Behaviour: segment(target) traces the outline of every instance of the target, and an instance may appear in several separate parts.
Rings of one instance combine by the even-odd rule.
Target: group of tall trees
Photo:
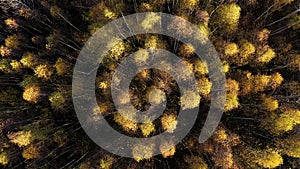
[[[116,168],[190,168],[195,169],[218,168],[232,169],[265,168],[300,168],[300,39],[300,1],[294,0],[151,0],[25,0],[0,0],[0,164],[3,168],[78,168],[82,169],[99,168],[103,169]],[[137,12],[164,12],[182,17],[197,26],[215,46],[223,65],[222,69],[226,75],[226,100],[224,112],[221,122],[211,138],[203,144],[198,144],[198,137],[207,114],[210,103],[211,85],[208,75],[207,63],[199,59],[194,53],[195,49],[191,44],[184,44],[171,38],[155,34],[137,35],[120,42],[111,48],[98,70],[95,84],[98,104],[95,108],[105,115],[108,122],[119,132],[135,137],[150,137],[165,131],[171,133],[175,130],[178,124],[176,117],[180,106],[184,109],[193,109],[200,103],[199,114],[195,125],[188,136],[178,146],[171,142],[166,142],[160,146],[161,155],[152,157],[153,149],[151,145],[135,145],[132,152],[134,159],[119,157],[104,150],[91,141],[81,128],[72,104],[72,71],[81,49],[90,36],[107,23],[117,18]],[[137,109],[146,110],[153,103],[160,103],[167,98],[167,106],[165,112],[158,120],[141,124],[125,117],[116,111],[111,98],[110,90],[111,78],[119,63],[130,54],[141,49],[165,49],[177,55],[185,62],[196,77],[200,96],[190,90],[180,95],[176,82],[173,77],[162,71],[154,69],[145,70],[136,75],[130,86],[130,99],[123,97],[118,98],[122,104],[133,104]],[[153,22],[159,22],[159,17],[150,13],[141,24],[145,29],[150,29]],[[148,61],[149,53],[145,52],[135,57],[134,61],[137,65]],[[183,26],[175,22],[172,26]],[[166,149],[167,145],[172,145],[172,149]],[[97,116],[90,118],[98,121]],[[184,26],[179,31],[185,32]],[[181,104],[181,100],[189,101]]]

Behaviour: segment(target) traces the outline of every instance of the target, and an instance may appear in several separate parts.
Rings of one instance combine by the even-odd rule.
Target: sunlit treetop
[[[267,29],[263,29],[257,32],[257,40],[260,42],[264,42],[268,41],[269,37],[271,31]]]
[[[224,108],[225,112],[229,111],[233,109],[238,108],[239,104],[239,100],[237,94],[232,93],[228,93],[226,97],[226,100]]]
[[[138,162],[142,161],[140,160],[148,159],[152,158],[153,154],[154,145],[148,145],[150,144],[145,145],[141,143],[139,143],[134,145],[133,144],[132,154],[134,159]]]
[[[9,158],[7,153],[5,152],[1,152],[0,155],[0,164],[5,166],[6,165],[9,163]]]
[[[12,51],[11,49],[5,46],[0,46],[0,54],[2,57],[6,57],[10,55]]]
[[[193,63],[194,67],[194,72],[196,73],[200,73],[198,74],[202,75],[208,74],[208,67],[207,63],[200,60],[196,60],[194,64]]]
[[[290,131],[293,130],[296,125],[300,124],[300,111],[298,110],[293,109],[289,109],[279,114],[272,113],[262,121],[262,126],[264,127],[273,133],[273,134],[280,135],[282,134]]]
[[[58,58],[54,66],[56,69],[57,74],[61,76],[64,75],[66,75],[72,71],[70,71],[71,69],[71,65],[65,60],[61,58]]]
[[[204,77],[202,78],[201,78],[197,81],[198,85],[198,90],[201,95],[207,96],[209,95],[211,91],[211,87],[212,85],[208,78]]]
[[[23,93],[23,99],[29,102],[33,103],[37,103],[41,94],[41,90],[39,86],[35,84],[27,86],[26,86]]]
[[[110,169],[114,163],[115,159],[113,157],[109,155],[106,155],[100,159],[100,169]]]
[[[190,44],[182,44],[184,45],[180,46],[180,52],[179,52],[181,56],[189,57],[189,56],[193,55],[195,51],[194,47]]]
[[[255,162],[259,165],[266,168],[274,168],[280,166],[282,163],[283,165],[283,159],[279,153],[273,150],[268,149],[270,150],[265,150],[260,152],[259,154],[255,154],[256,156]]]
[[[6,25],[12,29],[16,29],[20,26],[19,25],[16,20],[17,19],[11,18],[9,18],[5,20]]]
[[[277,109],[279,105],[278,102],[279,101],[273,98],[274,97],[269,97],[265,95],[262,96],[262,102],[263,100],[262,104],[262,108],[265,110],[269,111],[273,111]]]
[[[241,156],[243,160],[247,162],[247,167],[256,168],[260,167],[269,168],[275,168],[283,164],[283,159],[281,155],[276,151],[272,149],[262,149],[264,150],[250,148],[248,147],[244,147],[241,149],[240,156]]]
[[[254,54],[256,50],[255,46],[250,42],[248,40],[242,39],[241,41],[240,39],[240,43],[239,47],[240,46],[239,50],[240,56],[241,57],[244,59],[240,61],[243,62],[241,63],[247,62],[250,55]]]
[[[229,43],[227,44],[226,45],[224,50],[225,54],[225,55],[229,56],[233,56],[237,54],[239,52],[238,45],[234,43]]]
[[[277,143],[278,147],[280,147],[280,150],[282,153],[295,158],[300,158],[300,136],[298,135],[292,135],[294,136],[290,136],[282,140],[278,140]]]
[[[222,4],[216,11],[213,15],[211,21],[213,25],[217,27],[220,32],[227,33],[233,33],[238,29],[238,25],[240,16],[241,9],[237,4],[231,3],[229,4]]]
[[[147,137],[153,132],[155,132],[155,125],[151,122],[146,122],[148,123],[144,123],[139,126],[139,127],[142,132],[143,136]]]
[[[15,60],[12,60],[10,64],[13,70],[17,71],[18,72],[21,70],[22,66],[22,65],[19,61]]]
[[[8,36],[5,40],[5,44],[8,48],[17,49],[18,48],[20,43],[17,35],[16,34],[14,35]]]
[[[32,144],[33,139],[32,132],[30,131],[21,131],[17,132],[8,134],[8,138],[9,138],[11,142],[16,144],[20,147],[26,146],[30,144],[31,142]]]
[[[273,49],[268,46],[264,46],[261,48],[259,48],[257,52],[258,56],[256,59],[256,61],[260,62],[261,63],[267,63],[271,61],[276,55],[276,54]]]
[[[49,80],[51,77],[53,73],[53,71],[51,65],[47,64],[41,64],[39,65],[34,69],[35,75],[36,76],[40,78],[42,78],[46,80]]]
[[[160,152],[161,152],[163,157],[166,158],[174,155],[176,151],[176,149],[175,145],[171,142],[166,142],[166,141],[162,143],[159,148],[160,148]]]
[[[200,96],[200,95],[192,91],[188,90],[189,91],[184,91],[181,98],[180,97],[181,105],[181,106],[183,110],[188,109],[192,109],[198,106],[200,102],[201,97]]]
[[[147,14],[145,18],[141,23],[141,27],[145,29],[145,30],[149,30],[153,28],[153,27],[161,22],[161,18],[160,15],[159,15],[155,13],[150,13],[148,14]]]
[[[174,133],[172,132],[176,129],[177,125],[176,115],[172,114],[166,115],[168,114],[164,114],[161,118],[161,122],[163,129],[170,133]]]
[[[41,145],[37,144],[30,144],[29,146],[25,147],[25,148],[22,153],[23,158],[27,159],[31,159],[40,158],[41,156],[41,150],[42,152],[41,148],[42,149]]]
[[[114,116],[114,121],[121,125],[124,130],[128,132],[131,131],[135,132],[135,130],[136,132],[138,128],[138,124],[134,121],[131,120],[119,113],[115,113]]]
[[[21,57],[23,58],[19,61],[23,64],[24,67],[30,68],[34,68],[39,62],[36,55],[32,53],[28,52],[27,52]]]
[[[152,35],[154,36],[147,36],[145,42],[145,48],[154,49],[165,49],[166,47],[166,46],[165,42],[161,40],[158,36]]]

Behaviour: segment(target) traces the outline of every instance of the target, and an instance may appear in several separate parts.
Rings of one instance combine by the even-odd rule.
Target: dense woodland
[[[300,0],[116,0],[0,0],[0,148],[0,166],[4,168],[65,168],[100,169],[119,168],[123,169],[150,168],[168,168],[173,169],[186,168],[197,169],[218,168],[222,169],[287,168],[295,169],[300,168],[300,26]],[[150,137],[164,131],[172,133],[177,124],[176,118],[178,106],[191,109],[201,102],[197,121],[190,133],[182,142],[170,150],[164,151],[162,146],[162,155],[152,157],[151,147],[141,147],[137,146],[133,149],[146,149],[144,154],[133,152],[133,159],[116,156],[100,148],[85,134],[78,121],[72,102],[72,76],[75,63],[81,49],[90,36],[107,23],[117,18],[138,12],[163,12],[179,16],[196,25],[213,43],[223,63],[223,70],[226,74],[226,99],[225,110],[221,122],[212,137],[203,144],[198,144],[198,138],[209,108],[211,87],[206,64],[195,55],[193,46],[181,43],[173,39],[160,35],[150,34],[134,36],[119,43],[111,49],[103,64],[99,68],[96,81],[98,105],[95,109],[99,109],[114,128],[122,133],[136,137]],[[131,53],[139,50],[153,48],[166,49],[182,58],[194,73],[199,85],[200,98],[189,92],[190,104],[180,106],[180,97],[176,83],[172,77],[162,71],[150,69],[137,74],[130,87],[131,100],[120,98],[122,103],[126,104],[130,102],[138,109],[145,110],[149,104],[148,96],[149,88],[156,87],[165,92],[168,100],[168,107],[159,119],[151,123],[140,124],[125,118],[118,113],[114,113],[115,109],[110,96],[110,84],[112,75],[120,62]],[[136,58],[136,63],[147,61],[148,53]],[[154,102],[162,102],[159,92]],[[144,23],[151,25],[152,20]]]

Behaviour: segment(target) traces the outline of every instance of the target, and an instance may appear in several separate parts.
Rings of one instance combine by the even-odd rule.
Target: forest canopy
[[[0,0],[0,146],[0,168],[76,168],[80,169],[143,168],[181,168],[202,169],[213,168],[236,169],[263,168],[300,168],[300,18],[300,0],[148,0]],[[179,109],[192,110],[199,106],[196,122],[189,134],[178,145],[171,141],[163,141],[159,148],[161,155],[153,156],[154,145],[136,144],[132,146],[132,158],[121,157],[106,151],[93,142],[83,130],[76,115],[72,99],[72,77],[75,64],[82,48],[89,38],[102,27],[115,19],[139,12],[162,12],[178,16],[187,20],[196,26],[211,42],[217,51],[222,64],[222,71],[226,76],[226,98],[223,115],[220,123],[213,135],[204,143],[198,143],[198,138],[208,113],[213,91],[208,66],[210,65],[195,54],[195,46],[183,43],[173,38],[157,34],[140,34],[120,41],[109,50],[98,70],[95,83],[97,102],[89,119],[95,122],[102,120],[97,113],[101,112],[107,122],[118,132],[132,137],[149,138],[164,132],[171,134],[181,125],[177,119]],[[175,54],[183,60],[194,75],[197,82],[197,91],[188,90],[180,93],[174,77],[163,71],[156,69],[145,69],[136,75],[129,87],[129,98],[122,92],[118,99],[123,105],[131,104],[140,111],[145,111],[153,104],[167,102],[165,111],[159,118],[151,122],[139,123],[133,120],[136,116],[130,107],[122,112],[118,112],[112,100],[110,87],[114,73],[122,61],[132,53],[140,51],[133,61],[137,66],[148,62],[151,54],[143,49],[165,49]],[[150,13],[140,23],[144,29],[149,30],[160,21],[160,16],[155,13]],[[179,27],[182,34],[188,33],[184,24],[174,21],[169,27]],[[124,117],[123,113],[130,115],[130,118]],[[173,67],[166,63],[166,69]]]

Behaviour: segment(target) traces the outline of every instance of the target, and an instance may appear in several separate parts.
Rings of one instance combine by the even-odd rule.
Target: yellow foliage
[[[114,158],[113,157],[109,155],[105,155],[102,159],[101,157],[100,164],[100,168],[103,169],[110,169],[112,167],[114,160]]]
[[[218,8],[213,16],[212,20],[214,25],[219,28],[220,31],[224,30],[224,33],[231,33],[236,31],[237,30],[239,21],[241,8],[236,4],[232,3],[230,4],[223,4]]]
[[[152,35],[154,36],[147,37],[145,41],[145,48],[154,49],[163,49],[165,48],[165,44],[161,41],[163,40],[160,40],[158,36]]]
[[[229,93],[238,94],[239,90],[239,83],[236,81],[230,78],[226,80],[226,91]]]
[[[158,105],[157,104],[163,103],[161,102],[165,101],[166,97],[164,92],[162,90],[154,88],[152,88],[148,90],[147,96],[149,100],[150,103]]]
[[[200,79],[197,81],[199,88],[198,86],[198,90],[201,95],[205,95],[207,96],[211,91],[211,87],[212,85],[208,78],[205,77]]]
[[[202,60],[197,60],[195,64],[194,65],[194,71],[202,75],[208,74],[208,70],[207,63],[205,62],[200,61]]]
[[[117,18],[117,14],[116,14],[112,11],[107,8],[105,8],[104,11],[104,16],[110,19],[116,19]]]
[[[17,35],[10,35],[12,36],[8,36],[5,40],[5,45],[9,48],[15,49],[18,48],[19,44],[19,41]]]
[[[266,51],[262,51],[258,52],[258,56],[259,55],[257,59],[258,62],[263,63],[267,63],[271,61],[276,55],[276,54],[270,47],[266,47]]]
[[[5,20],[6,25],[13,29],[17,29],[19,26],[16,20],[12,18],[9,18]]]
[[[216,131],[215,136],[216,136],[215,140],[219,143],[221,143],[225,141],[228,137],[226,133],[226,130],[224,129],[220,129]]]
[[[22,67],[22,65],[19,61],[15,60],[12,60],[10,64],[13,70],[20,71]]]
[[[160,23],[161,19],[161,18],[158,14],[154,13],[150,12],[152,13],[147,14],[145,18],[141,23],[141,27],[145,29],[145,30],[149,30],[153,28],[155,25]]]
[[[282,153],[295,158],[300,158],[300,139],[299,135],[295,135],[293,136],[289,136],[289,137],[282,140],[277,141],[278,148],[279,147],[281,147],[281,151]]]
[[[149,57],[149,53],[145,50],[139,50],[134,56],[134,58],[135,62],[139,64],[144,63],[146,63]]]
[[[273,150],[268,149],[270,150],[261,151],[259,155],[256,157],[255,162],[259,165],[265,168],[274,168],[280,166],[282,163],[283,165],[283,159],[279,153]]]
[[[274,88],[278,88],[276,87],[280,86],[284,79],[283,78],[280,73],[277,72],[271,75],[270,84],[269,83],[270,87]]]
[[[63,75],[67,74],[70,69],[70,64],[69,64],[64,60],[62,58],[58,58],[54,66],[56,69],[57,74],[61,76],[62,75]]]
[[[9,160],[8,155],[6,152],[1,152],[0,155],[0,164],[4,165],[4,166],[8,164]]]
[[[196,8],[199,2],[199,0],[183,0],[181,1],[180,2],[180,9],[185,10],[183,9],[194,10]]]
[[[148,136],[153,132],[155,131],[155,125],[151,122],[146,122],[148,123],[144,123],[140,125],[140,128],[142,132],[143,136],[147,137]]]
[[[38,61],[36,55],[35,55],[31,53],[27,52],[28,53],[25,53],[20,61],[23,65],[23,66],[28,68],[32,68],[38,64]]]
[[[174,133],[173,132],[176,128],[177,124],[176,115],[172,114],[169,115],[165,114],[161,117],[161,121],[163,129],[170,133]]]
[[[186,91],[184,91],[180,99],[182,110],[188,109],[192,109],[196,107],[200,104],[200,100],[201,98],[199,94],[194,92],[190,90]]]
[[[235,43],[229,43],[225,46],[224,53],[225,51],[225,55],[229,56],[233,56],[237,54],[239,52],[238,45]]]
[[[208,169],[208,166],[202,158],[198,156],[187,156],[184,158],[185,160],[189,165],[189,169]]]
[[[16,144],[20,147],[26,146],[32,143],[33,139],[32,132],[30,131],[18,131],[20,132],[12,133],[8,134],[8,137],[12,143]]]
[[[11,54],[12,50],[7,47],[3,46],[0,46],[0,54],[2,57],[9,56]]]
[[[174,155],[176,151],[176,148],[174,144],[170,142],[163,142],[160,146],[160,152],[161,152],[163,157],[166,158]]]
[[[53,73],[52,68],[49,64],[40,64],[42,65],[38,65],[34,70],[36,76],[40,78],[45,78],[43,79],[49,80]]]
[[[233,109],[238,107],[239,105],[238,97],[237,94],[231,93],[229,93],[228,95],[227,93],[226,100],[224,108],[225,112],[228,111],[232,110]]]
[[[278,101],[272,97],[268,97],[264,95],[263,94],[262,99],[263,101],[262,106],[264,110],[273,111],[277,109],[278,107]]]
[[[122,116],[123,115],[119,113],[115,113],[114,116],[114,120],[119,124],[120,124],[125,131],[133,131],[133,132],[137,131],[138,127],[138,124],[134,121],[131,120],[126,117]]]
[[[180,48],[180,53],[179,51],[180,55],[187,57],[188,57],[194,54],[195,50],[193,46],[190,44],[183,44]]]
[[[40,154],[41,149],[38,145],[32,144],[30,145],[23,150],[22,154],[23,158],[28,159],[40,158],[41,155]]]
[[[242,57],[244,58],[248,58],[250,54],[251,55],[254,54],[256,50],[254,45],[250,42],[246,40],[241,40],[239,51]]]
[[[121,59],[121,55],[125,52],[126,48],[126,44],[122,41],[117,41],[119,42],[114,41],[111,42],[115,43],[116,42],[116,44],[110,48],[110,54],[114,59],[119,60]],[[109,47],[113,44],[109,44],[108,47]]]
[[[133,158],[138,162],[139,162],[144,159],[150,159],[153,155],[153,153],[154,145],[148,145],[150,144],[145,145],[141,143],[137,143],[139,144],[134,145],[132,151]]]
[[[37,85],[29,85],[31,86],[26,86],[24,91],[23,94],[23,99],[29,102],[36,103],[38,102],[39,97],[41,93],[41,90],[39,86]]]
[[[289,131],[293,130],[294,126],[300,124],[300,111],[295,109],[289,109],[284,112],[278,115],[273,113],[274,114],[269,115],[267,118],[262,121],[262,125],[273,133],[277,135],[279,135]]]
[[[65,105],[67,100],[66,95],[67,94],[60,91],[56,91],[49,96],[49,100],[51,104],[51,107],[57,110],[59,109],[63,109]]]

